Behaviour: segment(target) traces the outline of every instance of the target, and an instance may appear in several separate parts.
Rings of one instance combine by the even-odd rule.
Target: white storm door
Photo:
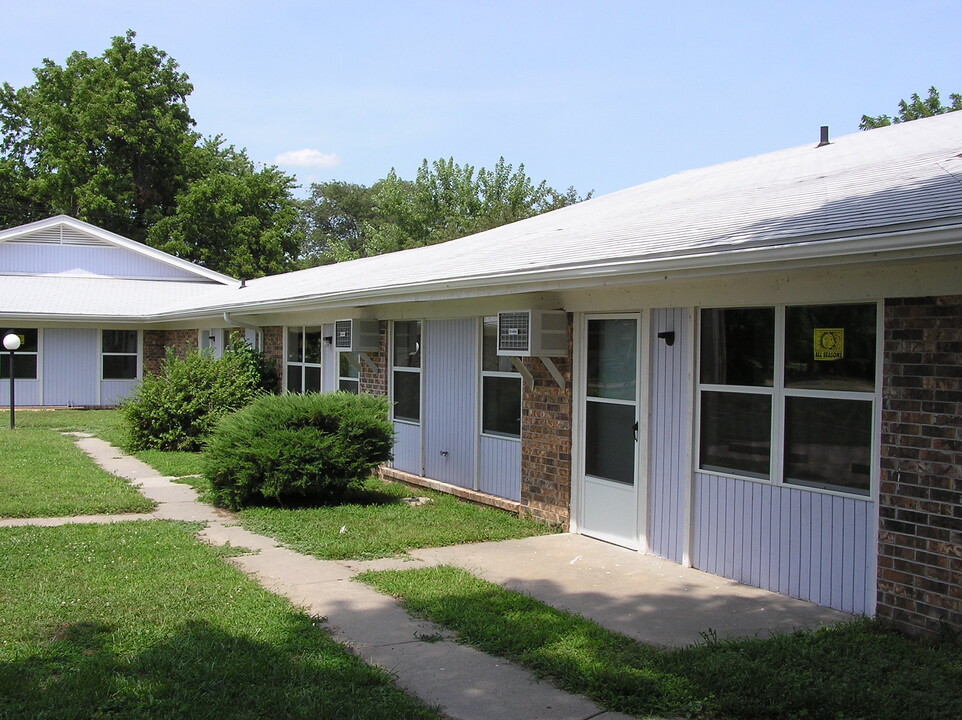
[[[580,530],[583,534],[633,549],[638,549],[638,472],[640,315],[611,315],[586,318],[584,344],[584,402],[582,416],[582,513]]]

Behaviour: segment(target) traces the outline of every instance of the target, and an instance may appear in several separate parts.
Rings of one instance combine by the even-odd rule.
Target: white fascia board
[[[245,314],[381,305],[390,303],[428,302],[522,292],[573,289],[595,286],[601,281],[614,284],[662,281],[670,278],[717,277],[769,269],[787,270],[844,264],[885,262],[962,254],[962,223],[934,228],[897,231],[881,234],[832,239],[806,240],[752,248],[715,248],[705,252],[662,257],[627,258],[593,264],[582,264],[440,280],[431,282],[282,299],[256,303],[234,303],[173,313],[165,316],[177,319],[226,312]]]

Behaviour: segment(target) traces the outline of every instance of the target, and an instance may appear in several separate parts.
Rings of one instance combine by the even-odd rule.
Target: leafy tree
[[[962,95],[955,93],[949,94],[950,105],[943,106],[937,89],[933,86],[929,88],[927,97],[923,99],[916,93],[911,96],[910,101],[900,100],[898,115],[893,118],[887,115],[871,116],[863,115],[859,126],[860,130],[867,130],[914,120],[955,111],[962,110]]]
[[[40,203],[50,213],[66,213],[142,241],[150,225],[173,209],[176,193],[185,180],[184,152],[197,138],[185,100],[193,89],[186,75],[177,70],[177,63],[155,47],[134,45],[135,32],[130,31],[123,37],[115,37],[102,57],[91,57],[80,51],[70,54],[63,68],[47,58],[35,71],[36,83],[16,91],[6,82],[0,92],[0,120],[3,132],[2,156],[14,176],[17,192]]]
[[[370,188],[340,184],[315,185],[307,211],[314,225],[312,251],[325,262],[368,256],[439,243],[486,230],[585,200],[571,187],[564,194],[548,186],[545,181],[535,184],[520,165],[516,171],[501,157],[492,170],[457,164],[452,158],[422,163],[413,182],[400,178],[394,169]]]
[[[68,214],[228,274],[251,277],[292,269],[300,244],[300,217],[292,193],[295,180],[274,167],[256,169],[244,151],[225,146],[220,136],[204,140],[195,132],[186,100],[193,87],[168,54],[150,45],[136,47],[133,30],[115,39],[101,57],[91,57],[83,52],[72,52],[63,67],[47,59],[34,71],[35,83],[15,91],[7,82],[0,89],[0,220],[4,228],[57,213]]]
[[[218,137],[196,149],[195,161],[205,168],[203,173],[177,194],[175,213],[157,221],[150,229],[147,238],[150,245],[174,255],[236,277],[250,278],[292,270],[300,248],[299,208],[292,196],[294,180],[273,166],[256,169],[244,151],[237,151],[231,146],[223,148]]]
[[[312,184],[310,198],[305,202],[303,216],[307,227],[302,252],[303,264],[309,266],[338,262],[359,256],[363,248],[365,239],[364,226],[375,221],[374,196],[377,186],[370,187],[339,181]]]

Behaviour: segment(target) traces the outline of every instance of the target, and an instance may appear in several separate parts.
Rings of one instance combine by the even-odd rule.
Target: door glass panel
[[[416,372],[395,371],[394,376],[394,419],[419,422],[420,418],[420,373]]]
[[[588,321],[587,356],[587,397],[616,399],[634,401],[636,397],[637,350],[637,325],[635,319],[599,319]]]
[[[634,485],[635,425],[636,419],[634,405],[587,401],[586,409],[585,473],[590,476],[602,478],[629,485]]]

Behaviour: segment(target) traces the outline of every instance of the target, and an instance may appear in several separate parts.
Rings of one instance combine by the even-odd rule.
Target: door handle
[[[638,421],[635,421],[633,425],[634,440],[638,442],[638,435],[639,425]]]

